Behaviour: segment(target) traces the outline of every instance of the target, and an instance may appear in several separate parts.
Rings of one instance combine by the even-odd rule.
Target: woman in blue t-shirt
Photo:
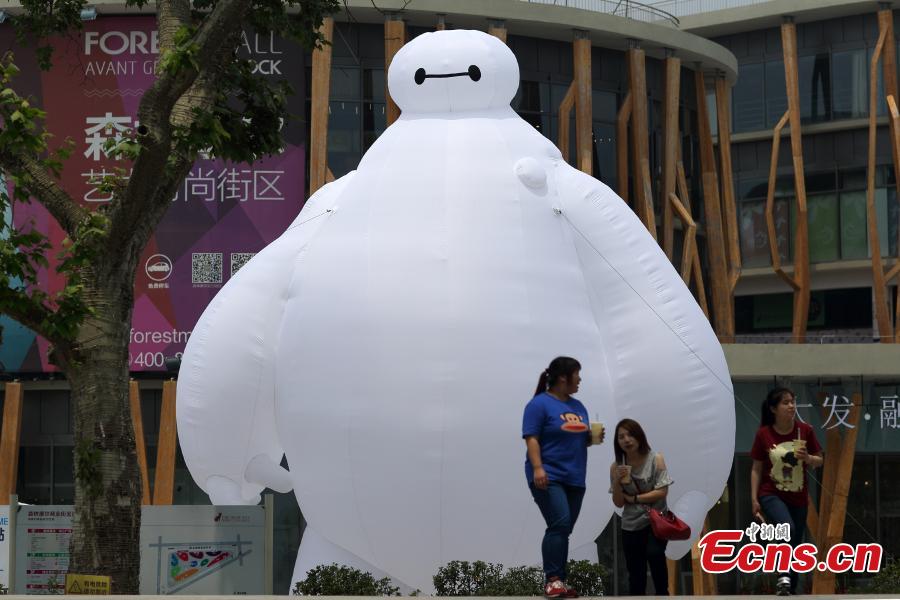
[[[569,537],[579,514],[585,491],[587,448],[591,443],[588,413],[583,404],[572,396],[579,389],[581,364],[576,360],[568,357],[556,357],[541,375],[534,396],[525,407],[522,433],[527,449],[525,472],[531,493],[547,524],[542,543],[543,568],[545,575],[545,596],[551,598],[573,598],[578,596],[577,591],[565,584]]]

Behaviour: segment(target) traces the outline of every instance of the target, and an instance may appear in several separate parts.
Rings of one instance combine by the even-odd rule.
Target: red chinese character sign
[[[130,346],[131,370],[163,370],[165,357],[180,355],[196,321],[213,296],[249,258],[277,237],[299,212],[304,194],[304,133],[300,123],[288,119],[285,124],[286,148],[281,155],[249,164],[237,164],[203,158],[194,165],[140,259],[135,285],[135,306]],[[140,100],[153,81],[158,59],[158,44],[154,17],[103,17],[85,24],[84,32],[54,42],[53,68],[34,77],[35,69],[24,69],[26,85],[47,113],[46,127],[59,141],[69,137],[76,145],[63,173],[63,186],[78,201],[95,208],[111,200],[99,184],[105,176],[130,168],[129,162],[108,157],[106,146],[138,126],[136,117]],[[290,80],[296,92],[289,105],[290,112],[301,115],[304,97],[302,51],[272,36],[244,32],[240,55],[255,61],[258,76]],[[46,342],[32,335],[3,351],[1,359],[8,371],[50,371]],[[13,216],[18,226],[33,219],[38,228],[48,233],[57,247],[65,236],[39,204],[17,205]],[[52,268],[41,273],[41,285],[56,291],[64,284]],[[28,52],[17,49],[17,60],[29,61]]]
[[[582,362],[580,398],[591,416],[611,427],[624,416],[641,422],[654,449],[663,452],[673,480],[668,503],[698,536],[707,512],[720,497],[732,465],[735,430],[733,390],[723,352],[707,319],[658,245],[627,205],[601,182],[568,166],[556,148],[509,107],[520,80],[515,56],[501,40],[478,31],[454,30],[421,34],[402,48],[390,63],[389,91],[403,112],[366,153],[356,170],[319,190],[284,234],[254,257],[217,295],[198,323],[186,349],[178,383],[178,429],[182,452],[194,479],[219,504],[257,503],[261,489],[294,490],[307,523],[294,572],[295,581],[316,565],[338,562],[389,575],[412,589],[430,590],[435,570],[453,559],[482,560],[510,565],[538,564],[544,523],[525,483],[522,415],[538,376],[556,355],[570,355]],[[570,547],[592,547],[614,512],[608,489],[614,432],[609,430],[606,443],[589,450],[586,495]],[[692,547],[691,540],[669,543],[668,556],[678,558]],[[285,454],[291,473],[278,467]]]

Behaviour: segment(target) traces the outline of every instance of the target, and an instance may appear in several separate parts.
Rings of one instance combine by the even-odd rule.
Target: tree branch
[[[141,140],[142,149],[136,160],[125,192],[109,205],[109,215],[111,220],[110,248],[115,254],[136,241],[145,243],[150,238],[134,240],[133,232],[140,229],[138,225],[144,219],[153,229],[171,201],[175,188],[187,172],[179,172],[175,178],[169,160],[174,149],[172,142],[172,112],[176,105],[199,80],[205,85],[215,85],[216,73],[226,61],[234,59],[233,49],[245,15],[252,5],[251,0],[220,0],[203,22],[192,40],[196,47],[194,58],[201,71],[187,67],[174,72],[163,72],[142,99],[138,113],[141,125],[148,128]],[[160,184],[160,174],[164,174],[172,186]],[[160,46],[161,55],[172,47]],[[171,26],[160,19],[159,28]],[[149,216],[157,214],[158,218],[152,221]],[[166,0],[160,0],[158,5],[162,5]],[[176,3],[182,0],[171,0]]]
[[[54,317],[54,312],[43,304],[38,302],[23,292],[9,287],[0,287],[0,313],[7,315],[22,325],[30,329],[56,345],[62,345],[67,342],[49,333],[47,325]]]
[[[43,205],[68,235],[74,235],[77,225],[87,216],[87,212],[73,200],[70,196],[36,159],[22,155],[14,156],[7,153],[0,153],[0,165],[8,172],[24,175],[28,178],[27,192]]]

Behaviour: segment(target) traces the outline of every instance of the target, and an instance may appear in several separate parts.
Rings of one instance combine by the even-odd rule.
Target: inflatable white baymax
[[[378,138],[355,171],[318,190],[284,234],[253,258],[215,297],[195,328],[185,352],[178,384],[178,429],[182,451],[193,477],[217,505],[257,503],[261,489],[293,490],[307,523],[294,576],[300,580],[312,566],[336,561],[380,572],[411,588],[432,589],[431,576],[450,560],[484,560],[508,565],[539,564],[543,521],[525,483],[521,417],[539,374],[556,355],[574,356],[583,364],[580,400],[609,428],[625,415],[641,421],[654,448],[663,452],[674,481],[668,503],[699,534],[703,518],[724,489],[733,456],[734,404],[727,364],[709,324],[666,257],[626,204],[601,182],[568,166],[556,148],[509,107],[520,78],[514,54],[501,42],[482,32],[457,30],[422,34],[403,47],[389,66],[389,88],[403,115]],[[613,431],[603,445],[589,449],[588,491],[571,547],[593,543],[614,512],[608,490]],[[669,544],[669,556],[683,555],[693,540]],[[278,465],[286,454],[289,472]]]

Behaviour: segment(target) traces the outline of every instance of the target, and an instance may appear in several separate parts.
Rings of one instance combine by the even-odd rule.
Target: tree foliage
[[[281,152],[289,86],[253,75],[252,61],[237,56],[243,30],[299,41],[308,50],[322,43],[318,30],[324,18],[339,8],[336,0],[159,0],[155,3],[159,45],[159,67],[155,81],[141,99],[136,116],[140,126],[106,145],[105,151],[124,165],[95,183],[112,199],[94,209],[75,201],[62,185],[60,176],[72,149],[72,142],[56,140],[45,128],[45,112],[15,90],[15,57],[7,55],[0,60],[0,168],[6,185],[0,185],[0,311],[46,338],[52,345],[51,359],[64,370],[72,388],[75,453],[75,520],[71,568],[83,573],[111,574],[114,593],[137,593],[141,488],[128,402],[128,339],[133,307],[135,271],[140,256],[200,152],[239,163]],[[52,37],[77,35],[86,0],[23,0],[12,19],[20,44],[35,44],[40,67],[52,68]],[[52,248],[45,233],[31,223],[15,225],[8,217],[10,205],[38,201],[67,235],[61,248]],[[38,273],[50,267],[65,278],[63,289],[51,293],[37,285]],[[143,7],[148,0],[126,0],[128,7]]]

